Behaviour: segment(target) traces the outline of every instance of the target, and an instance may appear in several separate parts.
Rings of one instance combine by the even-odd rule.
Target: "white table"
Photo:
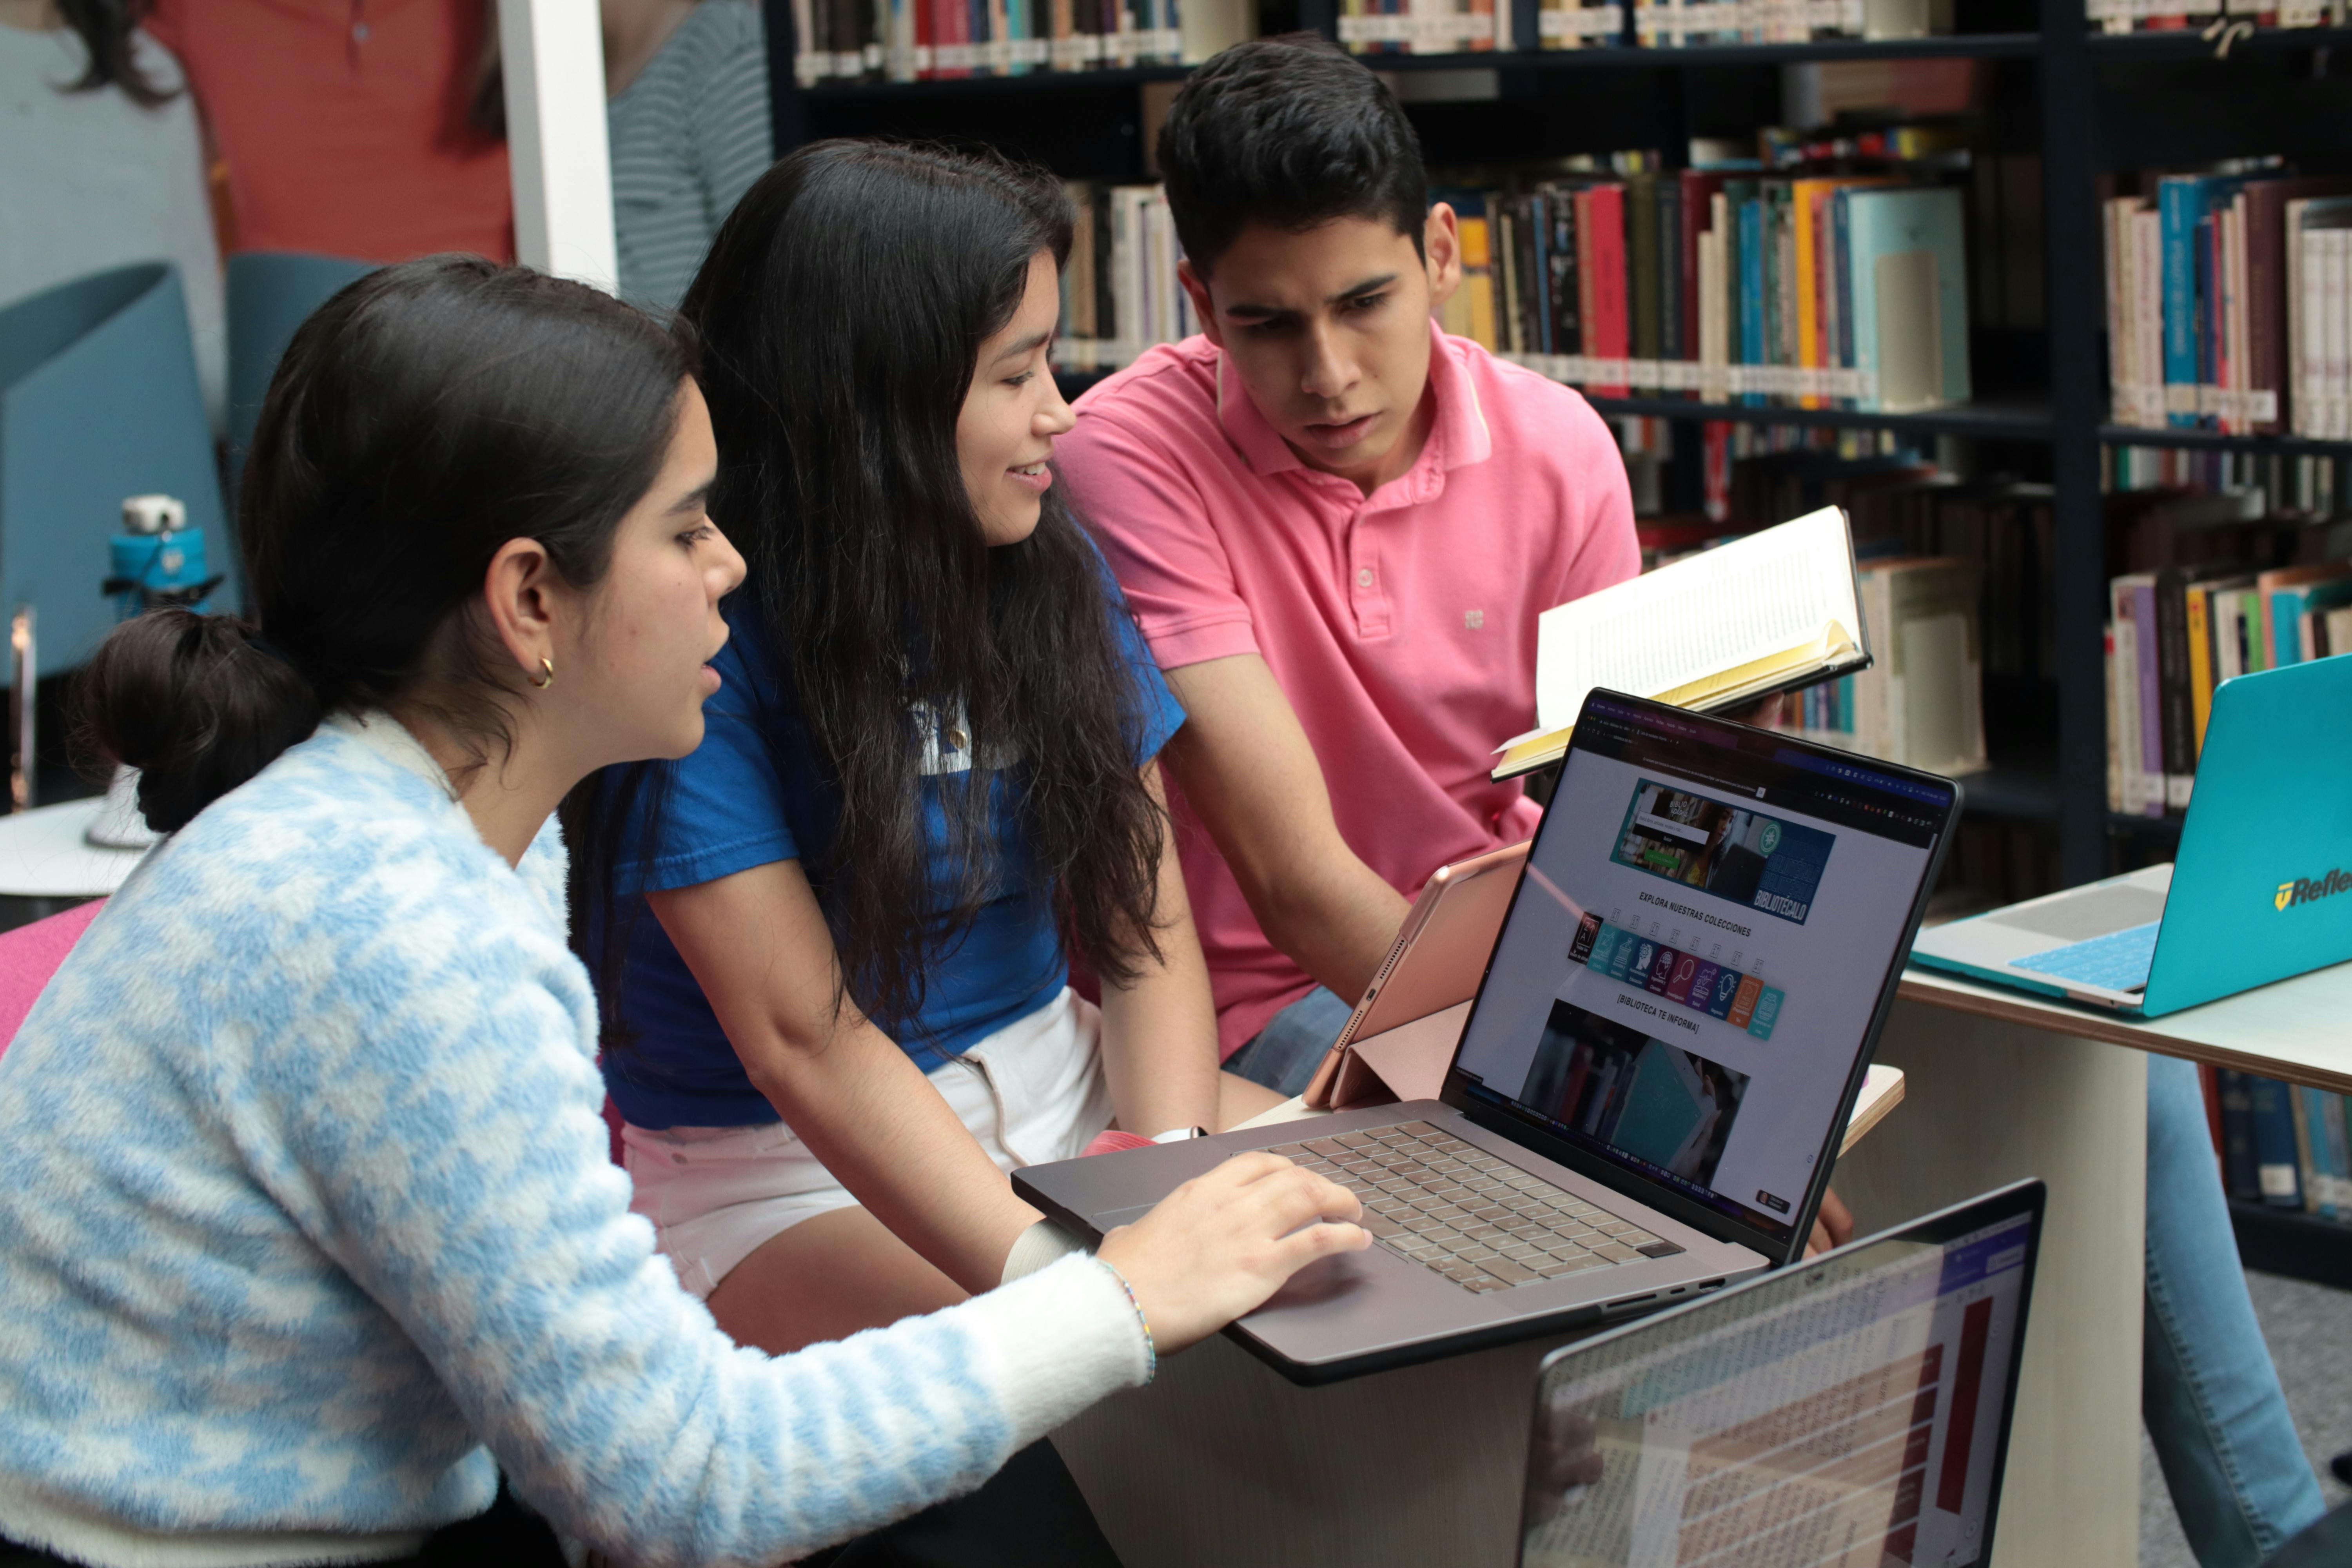
[[[2352,1095],[2352,963],[2315,971],[2149,1021],[1921,970],[1910,969],[1902,982],[1901,996],[1948,1010],[2084,1039],[2105,1042]]]
[[[110,895],[142,857],[144,850],[104,848],[89,843],[85,833],[104,809],[104,799],[93,797],[0,816],[0,896],[74,900]]]
[[[1908,1109],[1841,1158],[1834,1181],[1866,1235],[2027,1175],[2046,1182],[2050,1194],[1996,1539],[2001,1568],[2081,1568],[2137,1562],[2147,1061],[2150,1050],[2352,1093],[2352,963],[2153,1021],[2140,1021],[1912,971],[1874,1057],[1906,1074]],[[1191,1563],[1351,1568],[1425,1563],[1498,1568],[1512,1562],[1532,1372],[1558,1336],[1314,1389],[1297,1388],[1221,1337],[1167,1362],[1156,1384],[1099,1405],[1056,1434],[1057,1445],[1129,1568]]]
[[[1385,1564],[1502,1565],[1513,1561],[1534,1374],[1545,1353],[1591,1331],[1582,1329],[1308,1390],[1293,1384],[1221,1335],[1165,1362],[1154,1384],[1097,1405],[1056,1433],[1055,1442],[1128,1568],[1187,1565],[1373,1568]],[[1848,1150],[1906,1096],[1904,1077],[1875,1063],[1845,1136]],[[1255,1126],[1313,1116],[1296,1098],[1245,1124]]]

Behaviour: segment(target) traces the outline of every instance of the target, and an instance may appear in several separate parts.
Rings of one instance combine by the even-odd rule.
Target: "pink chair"
[[[99,899],[0,935],[0,1052],[4,1052],[46,984],[106,900]],[[624,1164],[620,1113],[608,1098],[604,1108],[614,1163]]]
[[[106,900],[96,900],[0,935],[0,1051],[5,1051],[42,990]]]

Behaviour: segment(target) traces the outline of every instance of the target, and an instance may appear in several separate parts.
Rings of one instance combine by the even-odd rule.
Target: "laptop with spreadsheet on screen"
[[[2043,1212],[2043,1184],[2029,1180],[1680,1308],[1554,1352],[1538,1374],[1521,1528],[1521,1568],[1881,1568],[1887,1564],[1979,1565],[1990,1560]]]
[[[2158,1016],[2352,958],[2352,658],[2336,657],[2233,678],[2216,689],[2175,861],[1926,930],[1913,944],[1913,961],[1930,967],[2143,1016]]]
[[[1532,843],[1437,1097],[1016,1171],[1019,1195],[1083,1236],[1099,1237],[1234,1152],[1270,1149],[1330,1175],[1359,1194],[1375,1247],[1312,1265],[1230,1332],[1297,1382],[1326,1381],[1612,1315],[1652,1310],[1800,1256],[1959,803],[1951,782],[1659,703],[1596,691],[1579,714],[1553,797]]]

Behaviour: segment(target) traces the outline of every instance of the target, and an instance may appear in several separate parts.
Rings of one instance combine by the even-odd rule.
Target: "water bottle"
[[[222,577],[206,574],[205,541],[202,529],[186,527],[184,503],[166,495],[142,495],[127,498],[122,504],[123,531],[110,541],[111,574],[102,585],[102,592],[115,598],[119,617],[128,619],[154,608],[176,607],[204,613]]]

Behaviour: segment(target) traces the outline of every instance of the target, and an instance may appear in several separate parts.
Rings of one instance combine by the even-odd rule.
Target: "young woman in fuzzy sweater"
[[[245,484],[243,525],[256,624],[164,612],[118,630],[88,672],[88,725],[103,756],[140,766],[146,818],[167,835],[89,929],[0,1063],[0,1535],[32,1552],[102,1565],[388,1562],[451,1549],[433,1532],[490,1510],[501,1479],[567,1537],[632,1563],[774,1563],[845,1539],[979,1484],[1019,1448],[1266,1296],[1307,1260],[1365,1244],[1351,1195],[1270,1155],[1237,1158],[1082,1255],[943,1311],[777,1359],[731,1343],[678,1283],[607,1154],[593,986],[567,944],[563,847],[548,823],[559,799],[598,767],[692,751],[741,563],[702,510],[717,454],[681,349],[652,323],[588,289],[464,258],[389,268],[340,293],[297,334],[266,402]]]

